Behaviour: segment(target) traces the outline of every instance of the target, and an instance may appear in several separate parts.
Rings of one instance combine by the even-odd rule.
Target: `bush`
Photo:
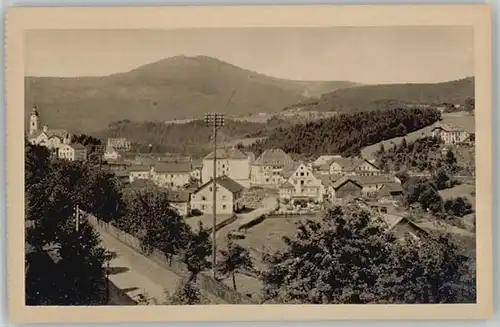
[[[193,216],[199,216],[203,215],[203,212],[201,210],[194,208],[196,209],[192,209],[190,213],[192,217]]]

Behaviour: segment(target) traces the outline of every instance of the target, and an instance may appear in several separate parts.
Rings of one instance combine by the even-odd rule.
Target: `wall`
[[[125,232],[120,230],[108,223],[102,221],[91,215],[87,215],[87,221],[100,232],[105,232],[110,235],[167,269],[182,277],[186,277],[189,273],[186,265],[175,256],[173,257],[171,261],[167,260],[165,254],[155,248],[145,249],[142,245],[139,239]],[[210,276],[204,273],[200,273],[197,279],[198,286],[204,291],[217,296],[218,297],[231,304],[248,304],[253,303],[251,299],[235,291],[224,284],[214,279]]]
[[[180,188],[189,183],[189,178],[190,174],[189,172],[181,173],[178,172],[174,173],[157,173],[153,171],[151,175],[153,181],[159,186],[163,187]]]
[[[196,193],[193,193],[191,197],[191,208],[199,210],[206,213],[212,213],[213,207],[212,205],[213,201],[212,184],[207,185]],[[217,214],[231,214],[233,211],[233,194],[228,190],[218,185],[217,186],[216,196],[217,198]]]

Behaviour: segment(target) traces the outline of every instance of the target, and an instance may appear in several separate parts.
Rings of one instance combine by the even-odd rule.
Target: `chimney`
[[[46,132],[48,131],[48,127],[49,126],[45,125],[43,127],[43,132],[47,133]]]

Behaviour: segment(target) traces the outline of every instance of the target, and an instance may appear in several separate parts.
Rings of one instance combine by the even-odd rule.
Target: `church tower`
[[[38,130],[39,126],[39,114],[36,106],[35,105],[32,109],[32,112],[30,116],[30,121],[29,134],[31,135],[35,134]]]

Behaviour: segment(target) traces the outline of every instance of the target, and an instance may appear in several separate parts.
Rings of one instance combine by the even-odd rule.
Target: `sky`
[[[344,80],[368,84],[436,82],[454,80],[474,75],[473,28],[464,26],[432,26],[406,27],[339,27],[317,28],[248,28],[214,29],[146,30],[41,30],[27,32],[25,40],[25,75],[30,76],[102,76],[134,69],[142,65],[178,55],[194,56],[199,55],[211,56],[237,66],[274,77],[298,80],[314,80],[323,81]]]

